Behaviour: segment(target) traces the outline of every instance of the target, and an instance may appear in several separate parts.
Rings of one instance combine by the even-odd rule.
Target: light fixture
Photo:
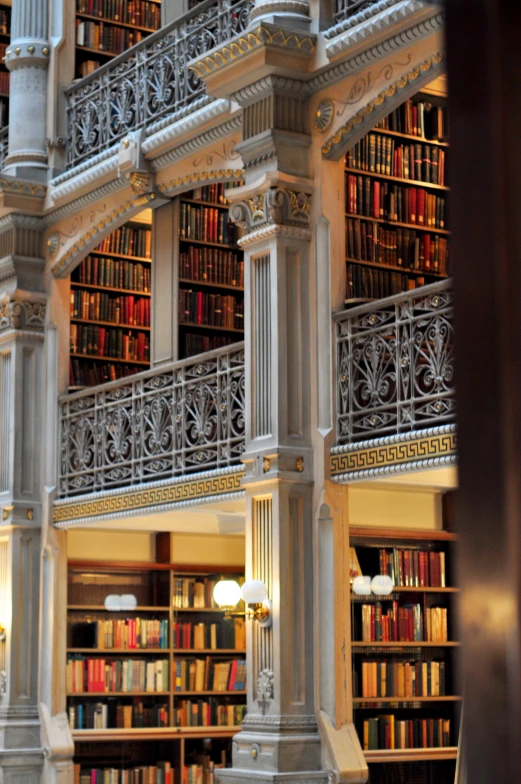
[[[352,587],[353,592],[358,596],[368,596],[372,594],[379,596],[388,596],[393,592],[394,586],[392,578],[387,575],[377,575],[372,579],[368,576],[361,576],[361,575],[354,578]]]
[[[215,586],[213,592],[213,597],[215,601],[225,612],[224,618],[228,620],[231,616],[230,613],[240,600],[241,596],[241,591],[238,583],[234,580],[220,580]]]
[[[131,594],[118,595],[116,594],[111,594],[106,596],[104,603],[106,610],[115,612],[132,611],[136,609],[137,605],[137,600],[135,596]]]
[[[241,589],[241,594],[243,599],[248,606],[247,614],[250,619],[257,621],[264,626],[269,626],[271,623],[271,616],[272,604],[271,600],[267,598],[267,590],[263,580],[249,580],[244,583]]]

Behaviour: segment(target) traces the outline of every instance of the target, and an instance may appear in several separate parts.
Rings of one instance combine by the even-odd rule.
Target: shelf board
[[[182,691],[174,691],[173,693],[174,697],[183,696],[223,696],[244,695],[248,694],[246,690],[220,691],[211,690],[207,691],[198,691],[184,690]]]
[[[345,170],[347,173],[375,178],[395,182],[406,185],[430,189],[440,190],[446,192],[451,189],[447,186],[430,183],[419,180],[407,179],[390,175],[375,173],[346,167]]]
[[[435,272],[428,270],[418,270],[396,265],[392,265],[381,262],[375,262],[366,260],[347,257],[346,259],[346,263],[354,263],[374,267],[378,269],[396,271],[409,275],[432,277],[444,279],[448,277],[446,274]]]
[[[365,596],[361,595],[357,595],[352,592],[352,598],[356,600],[360,599],[362,601],[392,601],[395,594],[400,593],[421,593],[446,594],[457,593],[460,589],[453,587],[425,587],[403,586],[405,587],[394,586],[392,593],[387,596],[376,596],[372,594]]]
[[[178,326],[180,327],[193,329],[192,328],[212,331],[216,330],[224,332],[233,333],[243,334],[244,330],[240,329],[209,325],[192,323],[193,322],[179,322]]]
[[[153,692],[141,691],[123,692],[119,691],[101,692],[77,692],[67,693],[67,697],[81,698],[100,697],[161,697],[166,698],[172,693],[168,690],[167,691],[159,692],[155,691]]]
[[[378,128],[374,128],[368,133],[378,133],[378,134],[396,137],[414,141],[418,143],[424,143],[447,148],[450,146],[449,143],[426,139],[422,137],[395,131],[384,129]]]
[[[451,702],[461,701],[463,697],[451,695],[452,696],[406,697],[375,697],[371,698],[367,697],[353,698],[353,706],[361,708],[369,708],[382,707],[383,705],[408,703],[428,703]]]
[[[91,54],[99,55],[110,58],[114,58],[118,56],[124,52],[119,53],[109,52],[105,50],[101,49],[100,50],[91,48],[77,44],[75,48],[76,51],[83,52]]]
[[[417,224],[412,224],[400,222],[393,220],[350,213],[346,212],[344,217],[354,218],[356,219],[370,221],[383,224],[394,227],[399,227],[431,233],[431,234],[446,235],[448,236],[452,233],[448,230],[425,226]]]
[[[174,648],[173,650],[174,656],[199,654],[212,655],[241,655],[246,656],[246,649],[197,649],[193,648],[191,649],[184,649]]]
[[[67,605],[67,610],[76,611],[102,611],[114,613],[114,610],[109,610],[103,605],[71,605]],[[127,613],[125,614],[140,612],[169,612],[169,606],[138,606],[131,611],[125,610],[120,611]]]
[[[225,610],[218,608],[211,608],[207,607],[197,608],[191,607],[185,608],[181,608],[173,606],[174,613],[179,612],[206,613],[211,612],[220,613],[224,614]]]
[[[130,365],[136,365],[150,367],[150,361],[136,360],[127,359],[105,356],[94,355],[77,353],[71,352],[70,357],[92,360],[110,362],[116,362],[125,364]]]
[[[186,284],[197,287],[203,287],[218,288],[232,291],[237,292],[244,292],[244,288],[230,284],[215,283],[207,281],[200,281],[189,279],[183,278],[179,278],[179,283]]]
[[[460,643],[455,641],[443,642],[410,641],[409,642],[401,641],[375,641],[371,642],[357,641],[352,641],[352,648],[370,648],[379,647],[383,648],[394,647],[412,648],[425,647],[456,647],[460,645]]]
[[[76,17],[78,18],[95,21],[96,22],[124,28],[136,30],[150,34],[156,32],[156,29],[152,28],[148,28],[143,26],[126,22],[116,21],[102,17],[76,11]]]
[[[85,648],[67,648],[67,652],[72,654],[77,653],[89,653],[95,655],[115,656],[140,654],[163,654],[168,657],[171,648],[139,648],[133,649],[115,648],[111,649]]]
[[[233,250],[237,252],[241,252],[241,249],[237,245],[233,245],[217,242],[208,241],[179,236],[179,241],[184,243],[195,244],[223,249],[228,249]]]
[[[229,210],[231,204],[215,203],[212,202],[188,198],[181,196],[181,202],[191,204],[211,207],[225,210]]]
[[[349,532],[351,545],[354,539],[363,540],[384,540],[428,542],[457,541],[457,534],[449,531],[441,530],[400,529],[353,526]],[[363,546],[363,542],[356,543]]]
[[[144,257],[129,255],[114,252],[102,251],[97,249],[93,249],[88,255],[95,255],[97,256],[114,258],[118,260],[128,260],[141,263],[152,263],[152,259],[148,257]]]
[[[209,737],[231,737],[241,730],[240,726],[209,726],[205,727],[156,727],[118,729],[120,728],[72,730],[72,737],[75,742],[127,741],[142,741],[163,740],[187,738]]]
[[[151,297],[151,293],[149,292],[126,289],[105,286],[97,284],[93,284],[83,283],[76,281],[71,281],[71,286],[75,288],[84,288],[97,290],[107,292],[116,292],[121,295],[132,294],[147,297]]]
[[[115,328],[136,330],[141,331],[150,331],[152,327],[148,326],[141,326],[121,323],[117,323],[104,321],[100,321],[88,319],[83,319],[75,317],[71,317],[71,322],[76,323],[81,323],[85,324],[107,326]]]
[[[386,750],[364,751],[364,757],[368,763],[410,762],[417,761],[450,760],[457,758],[457,747],[443,747],[439,748],[428,748],[402,749]]]

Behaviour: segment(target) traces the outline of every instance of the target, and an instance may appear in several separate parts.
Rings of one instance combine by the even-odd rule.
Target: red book
[[[373,184],[373,217],[380,218],[381,214],[381,190],[379,181],[375,181]]]
[[[228,686],[228,691],[234,691],[237,670],[238,664],[237,660],[233,660],[231,666],[229,679]]]
[[[422,189],[417,189],[417,221],[419,225],[425,225],[425,202],[426,192]]]

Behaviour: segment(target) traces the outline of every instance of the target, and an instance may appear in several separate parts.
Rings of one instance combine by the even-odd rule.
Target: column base
[[[302,771],[282,773],[278,773],[231,768],[223,768],[215,770],[215,776],[219,784],[245,784],[252,782],[259,784],[326,784],[329,780],[329,773],[326,771]]]

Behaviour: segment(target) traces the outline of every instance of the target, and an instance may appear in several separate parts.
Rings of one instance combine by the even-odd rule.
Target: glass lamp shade
[[[267,594],[266,586],[262,580],[249,580],[242,585],[241,594],[244,601],[248,604],[260,604],[265,601]]]
[[[373,594],[378,596],[387,595],[391,594],[393,590],[393,582],[390,576],[386,575],[377,575],[372,579],[371,586]]]
[[[121,596],[114,594],[106,595],[104,603],[105,608],[109,611],[114,611],[116,612],[120,610],[121,601],[120,603]]]
[[[358,576],[354,578],[352,587],[353,591],[356,595],[371,595],[371,578],[368,576]]]
[[[125,594],[120,596],[120,604],[121,610],[130,611],[135,610],[137,606],[137,599],[135,595],[131,594]]]
[[[237,582],[233,580],[220,580],[215,586],[213,592],[213,597],[217,604],[222,608],[230,608],[236,606],[240,600],[241,596],[240,588]]]

